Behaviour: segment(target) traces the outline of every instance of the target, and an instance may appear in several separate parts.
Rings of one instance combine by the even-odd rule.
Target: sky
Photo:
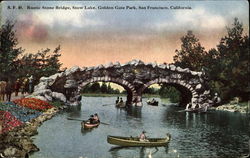
[[[1,21],[2,25],[6,20],[11,20],[16,22],[15,27],[20,47],[24,48],[26,53],[35,53],[39,50],[48,48],[53,49],[61,44],[61,55],[60,60],[63,64],[63,67],[71,67],[75,65],[81,66],[94,66],[118,61],[121,63],[125,63],[133,59],[138,59],[146,62],[169,63],[173,62],[173,58],[176,49],[180,49],[181,45],[180,38],[190,30],[194,33],[206,50],[216,47],[222,37],[226,35],[226,27],[231,25],[236,16],[243,24],[245,34],[249,33],[249,5],[246,0],[228,1],[213,0],[214,1],[117,1],[63,1],[59,2],[39,1],[34,2],[30,1],[19,2],[17,1],[6,1],[1,3]],[[139,7],[168,7],[169,9],[139,9]],[[72,9],[42,9],[42,7],[68,7]],[[73,9],[73,7],[83,7],[81,6],[96,7],[96,9]],[[98,7],[116,7],[120,8],[125,7],[125,9],[98,9]],[[170,6],[177,7],[187,7],[192,9],[170,9]],[[22,9],[8,9],[8,7],[13,8],[13,6],[17,7],[21,5]],[[126,9],[126,6],[134,6],[138,9]],[[30,7],[40,7],[40,9],[27,9],[28,5]]]

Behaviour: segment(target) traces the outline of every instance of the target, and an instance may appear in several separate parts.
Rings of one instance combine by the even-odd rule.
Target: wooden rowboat
[[[126,106],[124,102],[120,102],[116,104],[116,107],[124,108]]]
[[[82,127],[82,128],[87,129],[91,129],[99,126],[100,123],[92,124],[91,124],[87,122],[82,121],[81,123]]]
[[[166,138],[148,138],[148,141],[140,141],[138,137],[129,137],[111,136],[107,136],[107,142],[114,145],[123,146],[130,147],[128,146],[135,147],[152,147],[165,146],[169,143],[171,138],[170,133],[169,135],[168,133]]]
[[[157,106],[158,106],[158,101],[155,101],[153,102],[149,100],[147,102],[148,105]]]

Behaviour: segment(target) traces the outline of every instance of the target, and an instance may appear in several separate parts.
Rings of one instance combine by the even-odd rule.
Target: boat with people
[[[206,113],[207,111],[207,107],[202,107],[198,108],[193,108],[185,109],[186,112],[201,113]]]
[[[157,106],[158,106],[158,101],[157,101],[154,99],[150,100],[148,100],[146,101],[148,105]]]
[[[116,103],[115,101],[116,105],[115,103],[116,106],[116,107],[123,108],[127,105],[125,103],[122,99],[122,98],[117,97]]]
[[[81,122],[82,128],[87,129],[91,129],[99,126],[100,122],[96,123],[93,124],[88,122],[89,121],[83,121]]]
[[[110,136],[112,135],[107,136],[107,142],[110,144],[121,146],[132,147],[153,147],[166,146],[170,142],[171,136],[170,134],[166,134],[168,135],[164,138],[147,138],[147,141],[140,141],[140,138],[138,137],[130,137],[114,136]]]
[[[91,129],[99,126],[100,122],[100,121],[99,117],[97,113],[95,113],[95,114],[90,116],[90,118],[86,121],[82,121],[81,124],[84,129]]]
[[[120,102],[116,104],[116,107],[123,108],[126,106],[124,102]]]

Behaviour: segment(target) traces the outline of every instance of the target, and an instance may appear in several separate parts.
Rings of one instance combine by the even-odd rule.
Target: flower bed
[[[0,133],[2,132],[2,133],[6,132],[14,128],[15,127],[22,125],[23,123],[14,116],[9,112],[5,111],[0,111],[0,118],[2,129],[2,131],[1,130]]]
[[[30,109],[25,107],[19,106],[12,102],[7,102],[3,103],[0,103],[0,110],[3,111],[7,111],[11,113],[13,115],[18,119],[23,122],[26,122],[31,120],[32,119],[37,117],[42,114],[42,113],[36,110]]]
[[[21,98],[23,99],[18,99],[13,101],[14,103],[19,105],[20,106],[26,107],[34,110],[44,111],[53,107],[52,105],[48,103],[48,102],[33,98]]]

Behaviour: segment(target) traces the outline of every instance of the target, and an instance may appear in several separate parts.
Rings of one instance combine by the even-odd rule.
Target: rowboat
[[[120,102],[116,104],[116,107],[124,108],[126,106],[124,102]]]
[[[184,110],[187,112],[199,113],[203,113],[207,112],[207,107],[202,107],[198,108],[191,108]]]
[[[91,129],[99,126],[100,123],[92,124],[91,124],[87,122],[83,121],[81,122],[82,128],[87,129]]]
[[[158,106],[158,101],[154,101],[148,100],[147,103],[148,105],[157,106]]]
[[[107,136],[107,142],[110,144],[121,146],[123,146],[130,147],[128,146],[135,147],[152,147],[165,146],[169,143],[171,138],[170,134],[167,134],[166,138],[150,138],[146,139],[149,141],[140,141],[138,137],[130,137],[112,136]]]

